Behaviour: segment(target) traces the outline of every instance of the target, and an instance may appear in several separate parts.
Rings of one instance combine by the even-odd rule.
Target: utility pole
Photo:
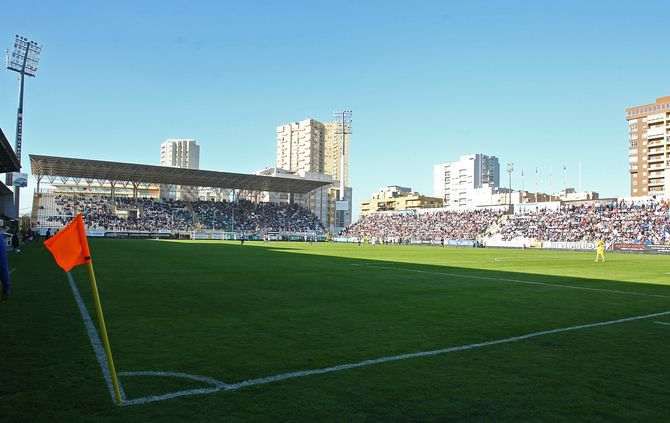
[[[35,42],[31,41],[24,37],[16,35],[12,55],[7,54],[7,69],[19,73],[19,95],[17,113],[15,144],[15,153],[19,162],[19,171],[21,167],[22,136],[23,124],[23,110],[24,88],[25,76],[35,77],[38,67],[39,61],[39,57],[42,47]],[[20,186],[14,186],[14,200],[17,219],[19,216]],[[7,173],[6,178],[6,184],[10,186],[14,183],[12,173]]]

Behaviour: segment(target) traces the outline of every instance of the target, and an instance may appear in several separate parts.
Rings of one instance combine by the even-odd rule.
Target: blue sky
[[[609,195],[628,195],[627,135],[623,109],[670,94],[670,58],[663,47],[667,40],[667,1],[552,1],[426,1],[256,2],[200,1],[84,2],[26,1],[3,4],[0,44],[10,48],[15,32],[44,43],[39,75],[27,83],[23,161],[25,171],[29,170],[27,154],[33,153],[148,163],[158,163],[160,142],[169,137],[194,137],[201,144],[201,168],[249,173],[275,162],[275,126],[308,117],[327,121],[334,109],[353,109],[353,130],[350,165],[355,205],[383,185],[400,184],[429,194],[432,190],[432,165],[469,153],[484,152],[515,163],[514,187],[521,186],[520,168],[525,170],[525,188],[535,188],[535,167],[544,175],[540,190],[557,190],[563,186],[562,165],[568,165],[568,185],[577,185],[577,162],[583,162],[583,187]],[[0,126],[13,143],[17,86],[14,73],[0,72]],[[551,187],[546,175],[553,174]]]

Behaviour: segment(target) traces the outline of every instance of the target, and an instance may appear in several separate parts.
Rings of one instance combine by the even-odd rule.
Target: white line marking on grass
[[[655,324],[666,325],[670,326],[670,322],[654,321]]]
[[[209,377],[194,375],[178,372],[152,371],[138,371],[134,372],[120,372],[119,376],[127,377],[142,376],[148,376],[167,377],[180,378],[205,383],[212,386],[209,388],[201,388],[177,391],[165,394],[142,397],[130,400],[124,401],[123,406],[144,404],[152,402],[162,401],[185,396],[202,395],[213,393],[223,390],[229,389],[230,385],[218,380]]]
[[[135,405],[166,400],[184,396],[203,395],[223,391],[235,391],[247,387],[274,383],[290,379],[337,372],[385,363],[410,359],[435,356],[455,352],[477,349],[490,346],[521,341],[542,336],[566,332],[605,326],[670,315],[670,311],[656,313],[612,320],[534,332],[523,335],[476,343],[439,349],[376,358],[353,363],[347,363],[324,368],[310,369],[279,374],[270,376],[252,379],[232,384],[227,384],[212,378],[197,376],[174,372],[126,372],[121,374],[125,376],[159,376],[182,377],[211,384],[211,388],[192,389],[154,396],[150,396],[126,401],[123,405]]]
[[[66,272],[69,284],[83,320],[90,342],[103,375],[106,384],[113,402],[115,402],[115,396],[110,374],[107,365],[106,355],[96,328],[88,312],[71,273]],[[121,402],[125,401],[126,396],[122,385],[119,380],[119,385],[121,397]]]
[[[492,260],[496,262],[523,261],[536,261],[557,260],[564,260],[566,257],[497,257]]]
[[[9,270],[8,274],[11,274],[17,269],[13,268]]]
[[[388,356],[365,360],[359,362],[342,364],[329,367],[296,371],[247,380],[231,384],[209,377],[169,371],[146,371],[120,372],[118,376],[129,377],[140,376],[181,378],[203,383],[210,385],[210,387],[184,390],[132,399],[128,399],[120,381],[121,405],[126,406],[150,403],[188,396],[212,394],[221,391],[234,391],[247,387],[272,383],[292,379],[347,370],[390,362],[405,360],[415,358],[427,357],[481,348],[500,344],[516,342],[541,336],[598,327],[663,316],[670,315],[670,311],[656,313],[600,322],[579,325],[530,333],[523,335],[483,342],[440,349]],[[69,284],[83,320],[86,330],[111,398],[114,402],[114,393],[110,375],[106,365],[106,356],[99,335],[71,274],[67,273]],[[523,281],[517,282],[564,287],[571,286],[556,285]],[[571,287],[579,289],[602,290],[589,288]],[[616,291],[604,290],[609,292],[628,293],[624,291]],[[477,277],[481,278],[501,280],[496,278]],[[670,324],[656,321],[655,323]]]
[[[531,281],[516,279],[471,275],[448,272],[429,271],[414,269],[408,269],[397,267],[387,266],[369,265],[368,268],[376,268],[388,270],[401,271],[432,274],[457,277],[477,279],[497,281],[509,282],[533,285],[546,286],[591,291],[597,291],[604,292],[637,296],[655,297],[660,298],[670,298],[670,296],[658,294],[652,294],[608,289],[602,288],[594,288],[578,286],[548,283],[544,282]]]
[[[128,406],[145,404],[153,402],[163,401],[180,397],[188,396],[203,395],[215,393],[221,391],[221,388],[212,387],[214,388],[206,388],[186,390],[182,391],[178,391],[166,394],[151,396],[143,397],[135,399],[127,400],[122,403],[122,406]]]
[[[219,387],[224,388],[228,388],[230,385],[216,379],[210,377],[195,375],[179,372],[157,371],[135,371],[133,372],[120,372],[119,375],[132,377],[135,376],[147,376],[170,377],[188,379],[194,381],[210,384]]]
[[[481,348],[489,346],[520,341],[546,335],[623,323],[632,321],[652,318],[661,316],[670,315],[670,311],[667,311],[658,313],[593,323],[535,332],[523,335],[489,341],[441,349],[389,356],[366,360],[354,363],[343,364],[325,368],[306,370],[287,373],[261,378],[248,380],[231,385],[230,390],[235,390],[245,387],[276,382],[288,379],[328,373],[390,362],[416,358],[434,356],[449,353]]]

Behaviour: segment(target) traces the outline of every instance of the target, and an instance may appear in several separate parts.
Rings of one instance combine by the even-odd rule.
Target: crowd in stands
[[[556,210],[544,210],[508,215],[488,210],[466,211],[462,212],[438,211],[417,213],[413,212],[377,213],[365,216],[341,233],[343,237],[396,242],[408,241],[475,240],[491,234],[504,240],[521,239],[532,239],[544,241],[590,241],[603,240],[608,243],[637,243],[670,244],[670,203],[653,201],[643,202],[621,202],[605,204],[565,205]]]
[[[418,213],[413,212],[401,213],[376,213],[363,216],[343,232],[342,236],[346,237],[365,238],[372,240],[398,242],[411,241],[473,240],[485,234],[488,228],[500,218],[500,212],[488,210],[457,212],[441,211]]]
[[[601,205],[564,206],[559,210],[544,210],[533,213],[512,215],[501,225],[500,232],[504,241],[520,237],[547,241],[588,241],[603,240],[610,243],[645,243],[662,244],[670,242],[670,211],[668,202],[651,202],[635,203],[623,202]]]
[[[627,202],[621,201],[605,204],[596,202],[582,205],[564,205],[560,208],[506,215],[499,211],[483,209],[458,212],[441,210],[415,212],[376,213],[363,216],[341,233],[341,237],[375,240],[379,242],[440,241],[453,240],[476,240],[492,234],[503,240],[521,239],[534,239],[544,241],[588,241],[603,240],[609,243],[639,243],[670,244],[670,202]],[[325,232],[321,222],[309,211],[295,204],[256,203],[244,200],[229,202],[156,200],[152,199],[112,198],[100,196],[57,196],[55,197],[56,213],[43,219],[38,225],[58,227],[66,223],[77,213],[82,212],[89,228],[113,231],[189,231],[201,229],[240,232]]]
[[[62,226],[78,213],[82,213],[89,228],[113,231],[190,231],[198,229],[211,229],[228,231],[287,232],[323,232],[323,228],[316,216],[306,209],[295,204],[254,203],[244,200],[240,200],[234,203],[201,201],[186,202],[173,200],[136,199],[123,197],[113,199],[102,196],[67,196],[57,195],[55,199],[56,207],[56,215],[46,217],[45,222],[37,222],[46,226]]]
[[[193,203],[193,208],[203,226],[210,229],[228,230],[233,226],[235,230],[248,231],[287,232],[297,232],[314,231],[323,232],[323,227],[316,216],[301,206],[293,204],[257,203],[244,200],[240,200],[234,203],[228,202],[206,202],[201,201]]]

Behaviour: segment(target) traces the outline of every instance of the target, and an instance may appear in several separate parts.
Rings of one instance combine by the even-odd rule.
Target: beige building
[[[441,198],[425,196],[413,191],[410,187],[388,186],[375,193],[374,193],[370,199],[361,203],[361,216],[380,211],[391,211],[442,207],[444,202]]]
[[[332,122],[322,123],[313,119],[307,119],[300,121],[277,126],[277,154],[276,167],[291,172],[304,172],[321,173],[331,176],[335,181],[340,181],[340,175],[343,174],[345,186],[349,187],[349,151],[350,135],[346,135],[344,141],[344,167],[340,169],[341,165],[342,135],[338,133],[338,123]]]
[[[630,187],[631,197],[657,195],[670,196],[670,96],[657,98],[655,103],[631,107],[626,110],[626,119],[628,123],[629,140],[629,169],[631,183]]]
[[[335,180],[340,181],[340,174],[343,172],[344,183],[345,187],[349,187],[349,154],[350,134],[344,135],[344,164],[343,169],[340,169],[340,160],[342,152],[342,136],[337,129],[342,126],[336,122],[329,122],[324,124],[325,131],[324,134],[324,173],[331,176]]]
[[[322,223],[331,231],[335,233],[339,232],[351,223],[351,189],[349,185],[349,153],[350,135],[346,135],[344,139],[344,161],[341,160],[342,150],[342,135],[338,133],[339,125],[335,122],[322,123],[314,119],[306,119],[301,121],[284,124],[276,127],[276,135],[277,145],[276,168],[294,174],[321,174],[329,176],[334,181],[328,192],[328,199],[329,203],[327,217]],[[339,184],[340,178],[344,178],[344,201],[339,201]]]

